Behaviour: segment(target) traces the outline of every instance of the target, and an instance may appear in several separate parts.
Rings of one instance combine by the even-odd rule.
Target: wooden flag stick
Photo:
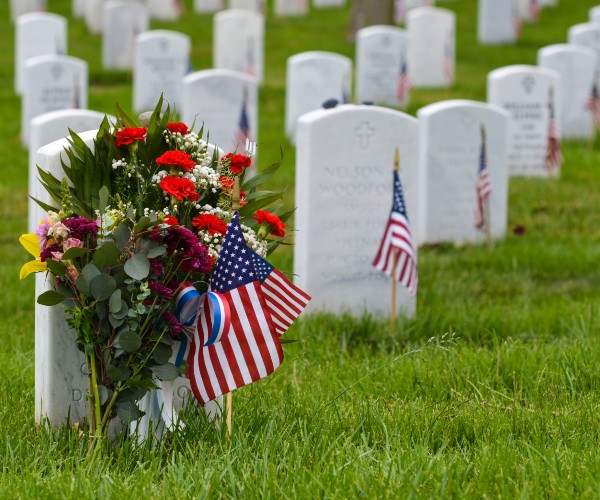
[[[240,183],[239,176],[234,176],[234,183],[232,195],[232,199],[231,212],[239,211],[240,205]],[[227,436],[231,438],[232,430],[232,393],[228,392],[226,395],[226,422]]]
[[[493,247],[492,229],[491,224],[491,217],[490,198],[488,195],[483,202],[483,221],[485,229],[486,235],[486,240],[488,249],[492,249]],[[484,153],[486,156],[484,159],[486,165],[487,165],[487,154],[486,133],[485,128],[482,123],[480,128],[481,132],[481,138],[484,149]]]
[[[395,327],[396,315],[396,308],[397,282],[395,277],[397,270],[397,266],[399,258],[398,250],[396,248],[392,248],[392,263],[391,286],[390,328],[392,333],[393,333]],[[394,158],[394,170],[399,173],[399,150],[396,146]]]

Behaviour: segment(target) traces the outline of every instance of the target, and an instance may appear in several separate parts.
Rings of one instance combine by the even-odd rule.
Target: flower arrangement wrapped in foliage
[[[256,189],[277,170],[277,163],[250,179],[245,175],[252,161],[250,154],[230,153],[219,158],[218,149],[211,153],[206,142],[184,124],[171,122],[169,107],[163,114],[161,98],[146,127],[141,127],[117,108],[117,120],[122,126],[115,128],[105,119],[98,132],[93,151],[75,134],[71,132],[70,147],[65,152],[70,161],[62,164],[66,176],[61,180],[38,168],[39,176],[56,206],[40,203],[47,212],[35,235],[22,235],[21,242],[36,259],[22,267],[21,278],[32,272],[50,271],[55,277],[54,288],[41,294],[37,302],[46,305],[64,304],[69,325],[75,331],[77,347],[84,353],[89,375],[89,407],[88,422],[90,437],[105,438],[109,422],[117,415],[125,422],[139,419],[142,414],[135,403],[148,391],[156,388],[156,381],[171,381],[186,371],[185,362],[176,367],[171,361],[174,341],[185,335],[176,306],[180,291],[194,282],[201,294],[210,282],[230,222],[234,216],[232,204],[239,204],[239,217],[245,245],[263,259],[284,237],[284,223],[290,212],[278,217],[264,210],[281,198],[280,194]],[[270,233],[278,239],[267,239]]]

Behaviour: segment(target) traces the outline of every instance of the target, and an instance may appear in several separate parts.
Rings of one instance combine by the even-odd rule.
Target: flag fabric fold
[[[594,121],[596,128],[600,128],[600,94],[596,80],[595,80],[592,87],[590,95],[586,103],[586,108],[591,111]]]
[[[562,166],[563,158],[561,150],[560,139],[558,131],[558,127],[555,114],[554,106],[552,97],[551,97],[548,104],[549,110],[549,123],[547,143],[545,158],[545,168],[550,173]]]
[[[417,261],[405,205],[403,192],[398,173],[394,170],[394,181],[393,204],[386,228],[375,258],[372,264],[376,268],[399,282],[409,290],[412,295],[416,294],[418,284]]]
[[[487,161],[486,142],[484,137],[482,140],[477,178],[476,187],[475,227],[478,229],[483,231],[487,229],[485,225],[490,222],[486,220],[485,207],[485,202],[492,192],[491,180],[489,175],[489,171],[487,167]]]

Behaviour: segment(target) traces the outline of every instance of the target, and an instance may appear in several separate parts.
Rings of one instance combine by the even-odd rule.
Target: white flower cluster
[[[241,228],[247,245],[259,255],[265,259],[267,255],[267,242],[258,238],[256,233],[253,229],[248,226],[241,224]]]
[[[183,177],[185,177],[192,181],[196,186],[199,193],[206,192],[216,193],[220,187],[219,178],[219,174],[214,169],[209,166],[196,165],[193,169],[193,171],[184,173]]]
[[[152,176],[151,180],[152,184],[157,185],[161,182],[163,178],[167,177],[170,174],[165,170],[161,170]]]
[[[207,143],[201,139],[199,137],[197,133],[193,132],[183,135],[177,132],[174,133],[167,130],[165,133],[165,139],[168,144],[175,149],[183,151],[189,154],[194,161],[199,165],[206,166],[210,164],[211,158],[207,151]]]
[[[112,165],[113,170],[121,170],[123,174],[125,174],[129,179],[133,176],[139,176],[136,170],[136,165],[127,163],[124,159],[114,160],[113,158]]]

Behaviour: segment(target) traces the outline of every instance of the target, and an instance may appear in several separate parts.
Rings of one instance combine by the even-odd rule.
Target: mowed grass
[[[0,150],[3,166],[0,187],[0,424],[0,491],[7,497],[156,497],[323,498],[486,497],[563,498],[600,496],[600,459],[598,367],[600,363],[599,319],[600,279],[599,144],[564,143],[565,162],[561,180],[511,179],[508,236],[491,251],[481,246],[422,248],[417,318],[399,321],[392,333],[385,318],[319,315],[302,319],[286,336],[301,341],[285,346],[286,362],[272,377],[234,393],[234,431],[230,440],[191,408],[185,431],[162,441],[157,449],[137,448],[126,442],[101,459],[84,462],[85,444],[72,430],[47,431],[34,424],[33,280],[18,282],[18,269],[28,259],[16,240],[26,228],[27,155],[19,143],[20,100],[13,94],[13,31],[5,1],[0,4]],[[347,38],[349,9],[314,11],[304,19],[267,19],[266,58],[267,68],[260,106],[260,159],[264,165],[284,154],[284,165],[273,186],[288,189],[289,205],[293,204],[294,151],[283,135],[286,57],[304,50],[330,50],[353,56],[354,48]],[[539,25],[525,25],[520,43],[513,47],[480,47],[476,41],[476,0],[438,2],[458,13],[457,84],[450,90],[414,90],[409,113],[436,100],[453,98],[484,99],[487,72],[506,64],[535,63],[538,47],[565,41],[568,26],[585,20],[596,0],[563,0],[558,8],[544,9]],[[69,20],[69,53],[90,61],[90,108],[112,113],[117,100],[128,110],[132,104],[129,73],[103,73],[100,64],[100,37],[87,35],[81,20]],[[152,23],[153,28],[177,29],[192,35],[194,69],[211,67],[211,17],[193,15],[190,0],[185,1],[188,13],[178,24]],[[285,247],[274,259],[284,269],[291,269],[292,251]],[[69,0],[49,0],[51,10],[66,16],[70,11]],[[521,236],[512,232],[518,225],[525,229]]]

